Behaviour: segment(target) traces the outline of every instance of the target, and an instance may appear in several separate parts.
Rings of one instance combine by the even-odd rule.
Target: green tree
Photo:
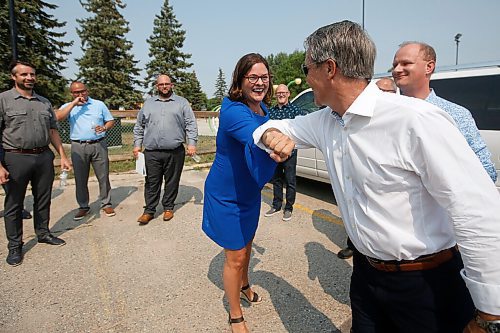
[[[103,101],[110,109],[127,108],[133,108],[142,101],[142,94],[134,87],[140,84],[137,78],[139,70],[136,66],[138,62],[134,58],[130,51],[133,44],[124,37],[129,31],[128,23],[118,10],[126,7],[120,0],[89,0],[85,2],[80,0],[81,4],[86,11],[95,14],[88,18],[76,20],[81,25],[77,32],[81,39],[83,56],[76,60],[79,66],[78,78],[88,84],[91,96]]]
[[[19,60],[31,62],[35,66],[37,74],[37,83],[34,91],[48,98],[53,104],[57,106],[67,99],[65,92],[66,81],[60,72],[66,68],[62,65],[66,60],[66,56],[70,53],[65,49],[73,43],[60,41],[67,33],[57,31],[65,26],[67,22],[60,22],[56,19],[49,12],[58,6],[39,0],[31,0],[29,1],[15,1],[15,13],[18,36],[17,40],[18,56]],[[13,85],[8,69],[13,57],[10,42],[9,15],[9,6],[7,0],[0,0],[0,45],[0,91],[10,89]]]
[[[218,99],[219,101],[219,105],[222,101],[223,97],[227,95],[227,88],[225,76],[221,68],[219,68],[219,71],[217,79],[215,85],[215,90],[214,97]]]
[[[186,79],[186,83],[184,87],[183,95],[182,96],[186,98],[191,104],[193,110],[198,111],[206,109],[207,101],[207,97],[205,93],[201,91],[201,86],[194,71],[191,73],[187,73]],[[175,88],[176,92],[177,94],[177,88]]]
[[[176,91],[181,95],[185,95],[183,90],[188,89],[188,73],[185,71],[193,65],[188,61],[192,55],[181,52],[185,38],[185,31],[181,29],[181,25],[177,20],[173,12],[173,8],[169,4],[168,0],[165,1],[159,15],[156,15],[154,20],[153,33],[147,40],[149,47],[149,57],[152,59],[146,64],[147,78],[146,76],[144,87],[152,94],[153,88],[156,78],[160,74],[167,74],[176,85]]]
[[[300,92],[308,87],[305,79],[306,79],[301,69],[301,64],[303,64],[305,60],[305,51],[294,51],[293,53],[289,54],[281,52],[276,55],[271,54],[265,59],[268,61],[273,77],[273,84],[287,84],[297,78],[301,78],[302,82],[299,86],[293,84],[289,87],[291,94],[291,99]]]

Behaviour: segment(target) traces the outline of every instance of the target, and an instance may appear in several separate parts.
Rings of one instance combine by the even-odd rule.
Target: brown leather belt
[[[20,149],[22,148],[16,149],[4,149],[4,151],[12,153],[29,154],[40,154],[50,149],[49,146],[45,146],[43,147],[38,147],[30,149]]]
[[[70,141],[82,144],[90,144],[97,143],[103,140],[104,138],[103,136],[102,138],[95,140],[72,140]]]
[[[365,256],[371,266],[378,270],[387,272],[410,271],[414,271],[429,270],[437,267],[453,258],[454,254],[458,252],[458,247],[455,245],[454,247],[447,249],[441,251],[434,254],[422,256],[414,260],[388,261],[380,260]]]

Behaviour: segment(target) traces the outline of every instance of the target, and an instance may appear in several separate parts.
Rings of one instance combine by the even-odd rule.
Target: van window
[[[437,95],[467,108],[471,112],[479,130],[500,130],[500,75],[491,75],[489,76],[482,76],[431,80],[430,85],[435,91]]]

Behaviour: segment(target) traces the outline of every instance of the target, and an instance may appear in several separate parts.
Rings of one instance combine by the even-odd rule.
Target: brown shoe
[[[103,208],[103,211],[107,217],[111,217],[116,215],[115,211],[114,210],[111,206],[108,206]]]
[[[174,214],[172,210],[165,210],[163,215],[163,219],[164,221],[168,221],[172,219],[174,216]]]
[[[154,217],[152,214],[144,213],[138,218],[137,222],[144,225],[144,224],[148,224]]]
[[[87,209],[79,209],[77,213],[74,217],[73,219],[76,221],[83,219],[83,218],[89,214],[89,210]]]

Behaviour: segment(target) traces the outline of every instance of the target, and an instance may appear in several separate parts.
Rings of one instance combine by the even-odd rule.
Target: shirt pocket
[[[27,119],[27,111],[25,110],[16,110],[10,109],[12,110],[6,110],[6,119],[7,117],[6,127],[13,128],[11,129],[16,129],[21,127],[26,123]]]
[[[52,113],[48,110],[41,110],[38,115],[39,123],[43,126],[47,128],[50,128],[51,119],[52,117]]]

